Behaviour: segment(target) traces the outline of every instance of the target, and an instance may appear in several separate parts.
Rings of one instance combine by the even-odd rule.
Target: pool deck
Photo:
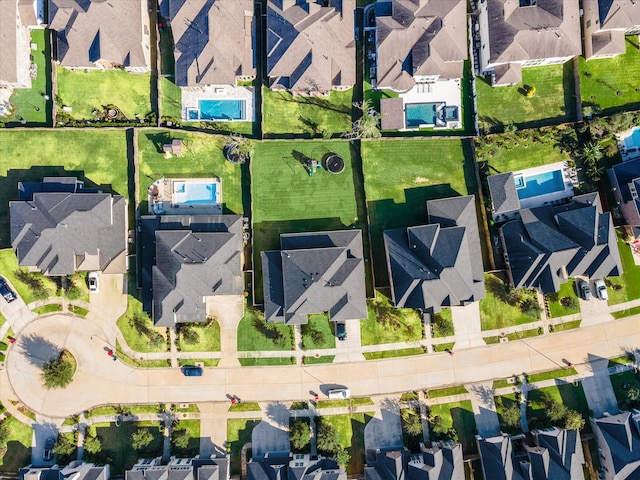
[[[162,178],[154,182],[148,189],[149,214],[172,215],[221,215],[223,212],[222,200],[221,179],[217,178],[199,178],[195,179],[175,178]],[[173,196],[173,184],[176,182],[188,182],[190,181],[201,183],[216,183],[219,190],[220,202],[216,204],[188,205],[175,204]]]
[[[415,103],[444,103],[448,106],[456,106],[458,109],[460,120],[456,122],[447,122],[447,126],[437,127],[450,129],[457,128],[462,128],[462,110],[461,106],[462,100],[462,94],[461,79],[454,79],[446,81],[438,81],[433,83],[423,84],[416,84],[412,89],[405,93],[399,94],[399,97],[403,99],[404,105]],[[407,130],[413,130],[416,128],[407,128]]]
[[[514,172],[514,177],[521,175],[525,177],[538,174],[558,170],[563,172],[564,187],[564,191],[553,192],[524,199],[520,199],[520,205],[521,209],[538,207],[559,202],[574,196],[573,188],[577,183],[577,177],[568,166],[566,162],[558,162],[520,171]]]
[[[636,129],[640,131],[640,127],[634,127],[634,128],[618,133],[615,135],[620,153],[623,160],[623,162],[634,160],[640,158],[640,145],[627,146],[626,141],[633,133]]]
[[[240,100],[245,100],[245,112],[246,118],[238,121],[243,121],[254,122],[254,91],[253,87],[237,87],[230,85],[205,85],[207,86],[187,87],[181,87],[182,97],[182,117],[183,121],[188,121],[186,112],[190,109],[199,109],[199,100],[222,100],[227,99]],[[215,120],[218,121],[228,121],[226,120]],[[201,122],[207,120],[197,120]]]

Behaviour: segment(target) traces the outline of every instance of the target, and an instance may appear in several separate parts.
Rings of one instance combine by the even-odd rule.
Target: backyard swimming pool
[[[410,128],[418,127],[422,125],[435,125],[436,121],[437,109],[438,103],[414,103],[414,104],[405,104],[405,113],[406,127]]]
[[[175,181],[173,185],[173,194],[172,203],[175,205],[202,205],[219,203],[218,196],[219,194],[217,182],[211,182]]]
[[[198,116],[200,120],[245,120],[245,100],[239,99],[218,99],[214,100],[210,99],[198,100],[199,108],[199,112]],[[191,109],[188,113],[190,121],[195,114],[195,110]]]
[[[565,186],[562,170],[554,170],[527,176],[519,175],[515,175],[514,178],[518,196],[520,200],[547,194],[551,193],[565,191]]]
[[[640,127],[635,127],[630,135],[624,139],[624,143],[627,149],[629,149],[633,147],[637,147],[640,148]]]

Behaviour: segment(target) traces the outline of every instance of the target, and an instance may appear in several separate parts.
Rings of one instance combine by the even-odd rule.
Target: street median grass
[[[305,365],[320,364],[329,363],[333,363],[334,359],[335,359],[335,355],[328,355],[324,356],[307,356],[303,357],[304,361],[303,359]]]
[[[550,324],[551,331],[556,332],[566,331],[569,330],[579,328],[581,323],[581,320],[573,320],[575,321],[564,322],[559,324],[551,325]]]
[[[425,350],[421,347],[411,347],[413,348],[397,349],[387,350],[376,352],[368,352],[362,353],[366,360],[374,360],[407,356],[417,355],[421,355],[425,354]]]
[[[257,411],[261,411],[261,408],[257,402],[243,402],[241,403],[232,404],[229,408],[228,412],[238,412]]]
[[[467,390],[464,386],[458,385],[460,386],[455,386],[442,388],[438,389],[433,389],[426,391],[427,395],[430,399],[450,396],[457,395],[468,394]]]
[[[45,314],[61,312],[62,310],[62,304],[58,303],[54,303],[46,305],[45,305],[32,309],[32,312],[36,314],[37,315],[45,315]]]
[[[122,362],[130,366],[137,368],[167,368],[171,366],[171,363],[169,359],[155,360],[146,360],[142,358],[133,358],[127,355],[122,348],[118,340],[116,340],[116,350],[117,360]]]
[[[540,382],[552,379],[561,378],[574,375],[577,375],[577,371],[573,368],[563,368],[550,371],[533,374],[527,376],[527,382],[531,384],[532,383]]]
[[[295,365],[297,360],[293,357],[267,357],[265,358],[257,357],[255,358],[240,358],[238,359],[241,366],[278,366]]]

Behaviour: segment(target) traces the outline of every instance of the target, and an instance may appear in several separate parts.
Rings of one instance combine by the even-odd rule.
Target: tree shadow
[[[270,402],[267,406],[266,410],[266,414],[269,419],[274,423],[279,426],[288,429],[289,423],[290,412],[286,405],[280,402]]]
[[[20,336],[18,345],[22,350],[25,356],[31,364],[37,367],[42,368],[44,364],[59,357],[62,349],[45,338],[44,337],[34,333],[35,334],[23,335]]]
[[[466,386],[467,390],[474,393],[485,405],[494,401],[495,391],[493,388],[482,384],[474,384]]]

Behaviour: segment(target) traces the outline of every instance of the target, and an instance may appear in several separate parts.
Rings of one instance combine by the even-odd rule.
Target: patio
[[[551,172],[558,171],[562,171],[562,180],[564,185],[564,189],[551,192],[526,198],[520,198],[520,208],[534,208],[544,205],[558,203],[572,197],[574,193],[573,188],[578,185],[577,172],[573,169],[568,168],[567,162],[558,162],[524,170],[518,172],[514,172],[514,178],[521,176],[528,179]]]
[[[149,214],[164,215],[221,215],[222,211],[221,178],[176,179],[172,179],[164,177],[155,181],[148,189],[148,196]],[[189,197],[189,191],[188,186],[194,184],[201,186],[215,186],[213,190],[211,202],[200,199],[195,200]]]
[[[188,87],[181,87],[182,97],[182,121],[189,121],[188,114],[189,111],[199,110],[199,100],[244,100],[245,105],[244,117],[241,121],[254,122],[254,91],[253,87],[239,87],[228,85],[204,85],[206,86]]]

